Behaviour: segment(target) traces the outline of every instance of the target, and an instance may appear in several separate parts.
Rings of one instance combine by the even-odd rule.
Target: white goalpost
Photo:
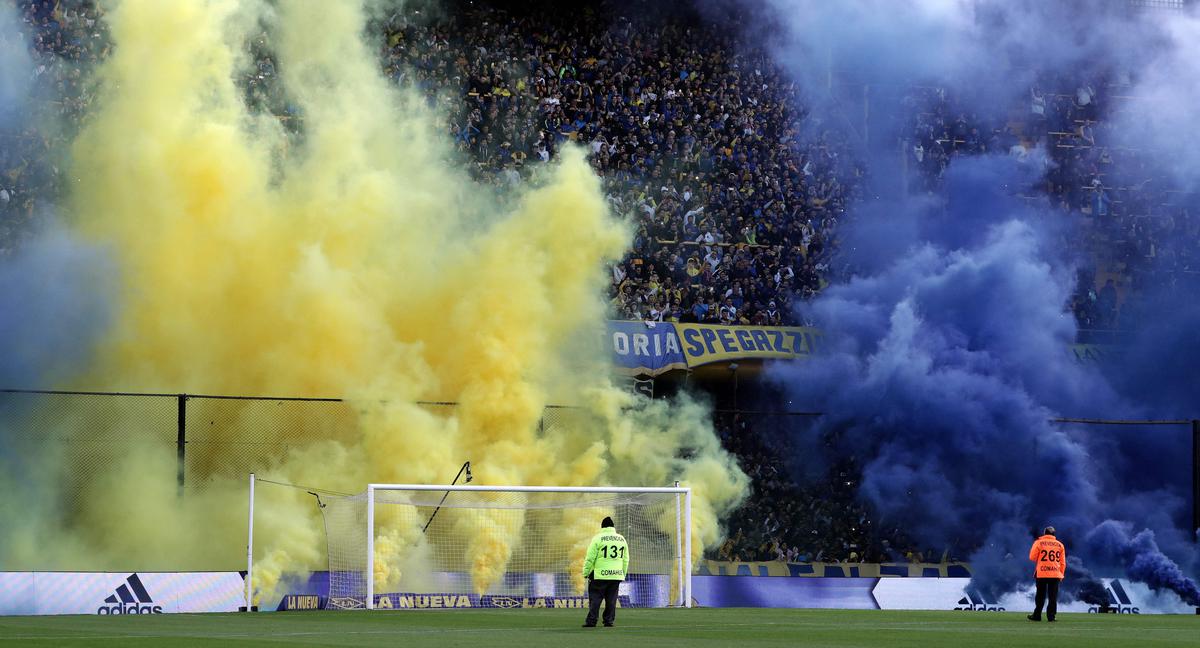
[[[587,487],[370,484],[364,493],[323,499],[329,563],[329,609],[384,609],[438,607],[586,607],[586,593],[582,567],[587,547],[604,517],[611,517],[631,549],[629,576],[620,588],[619,605],[630,607],[691,607],[691,488],[675,487]]]
[[[253,538],[254,526],[254,514],[256,473],[249,473],[249,482],[247,557],[247,567],[245,579],[245,590],[244,594],[245,602],[244,611],[254,611],[253,598],[253,562],[254,542]]]

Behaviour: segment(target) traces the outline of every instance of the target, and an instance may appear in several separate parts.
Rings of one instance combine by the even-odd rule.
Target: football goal
[[[460,486],[371,484],[364,493],[322,499],[329,563],[329,608],[352,609],[519,607],[586,607],[586,582],[581,572],[587,548],[605,516],[613,519],[617,531],[626,537],[630,550],[629,577],[620,587],[619,605],[631,607],[690,606],[691,596],[690,488],[683,487],[640,488],[634,487]]]

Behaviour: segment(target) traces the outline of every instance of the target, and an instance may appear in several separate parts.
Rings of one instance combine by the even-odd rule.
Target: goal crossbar
[[[368,484],[368,491],[375,490],[447,491],[533,492],[566,493],[662,493],[687,494],[692,490],[688,487],[568,487],[544,486],[499,486],[477,485],[379,484]]]
[[[692,489],[688,487],[629,487],[607,486],[592,487],[578,486],[518,486],[472,485],[391,484],[373,483],[367,485],[366,494],[367,505],[366,572],[366,596],[364,601],[366,609],[374,609],[374,580],[372,576],[375,544],[374,534],[375,524],[375,493],[380,490],[458,492],[516,492],[539,493],[652,494],[677,494],[677,522],[676,535],[681,553],[679,564],[680,591],[684,607],[692,608],[692,541],[691,527]]]

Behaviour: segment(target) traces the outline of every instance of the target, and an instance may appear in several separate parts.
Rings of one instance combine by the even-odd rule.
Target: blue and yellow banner
[[[465,608],[518,609],[539,608],[560,609],[565,608],[586,609],[588,605],[588,596],[526,596],[486,595],[451,593],[438,594],[416,593],[390,593],[376,595],[375,609],[442,609]],[[618,595],[617,607],[631,607],[631,598],[627,595]]]
[[[815,351],[821,333],[818,329],[805,327],[777,327],[735,326],[679,323],[674,325],[682,343],[683,350],[690,368],[714,362],[754,359],[787,359],[807,357]]]
[[[607,342],[615,365],[625,373],[655,376],[676,369],[686,369],[723,361],[802,358],[811,355],[818,346],[821,333],[818,329],[805,327],[764,327],[629,321],[609,321],[607,331]]]
[[[608,321],[607,326],[607,342],[615,366],[625,373],[655,376],[676,369],[687,369],[687,365],[673,324],[660,322],[652,323],[637,321]]]

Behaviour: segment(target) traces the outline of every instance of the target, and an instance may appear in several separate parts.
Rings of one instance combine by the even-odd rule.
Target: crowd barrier
[[[974,612],[1031,611],[1033,603],[1032,580],[1024,590],[995,599],[984,596],[970,586],[970,577],[761,577],[697,575],[693,577],[693,604],[704,607],[749,607],[835,609],[936,610]],[[583,598],[566,591],[553,592],[530,592],[524,595],[487,596],[387,594],[387,607],[396,609],[437,607],[576,608],[584,606]],[[1104,579],[1107,600],[1104,606],[1075,601],[1061,604],[1060,609],[1066,612],[1144,614],[1194,614],[1195,610],[1172,594],[1156,594],[1145,585],[1122,579]],[[315,572],[305,576],[293,576],[285,580],[276,596],[261,603],[263,609],[283,611],[324,608],[327,602],[328,573]],[[623,587],[621,604],[638,603],[639,594],[635,587]]]
[[[242,572],[196,572],[174,573],[144,572],[91,573],[73,572],[0,572],[0,615],[53,615],[58,614],[117,615],[238,611],[244,605],[245,581]],[[1023,590],[995,598],[981,595],[965,577],[764,577],[697,575],[693,577],[693,603],[698,606],[839,609],[932,610],[975,612],[1024,612],[1032,609],[1032,582]],[[477,596],[472,594],[395,592],[379,594],[377,605],[384,609],[475,608],[510,609],[537,608],[580,609],[587,605],[583,596],[564,590],[552,592],[510,592]],[[1139,614],[1195,614],[1195,610],[1173,594],[1152,592],[1146,585],[1123,579],[1103,579],[1107,600],[1102,605],[1077,601],[1059,603],[1061,612]],[[325,609],[328,605],[328,572],[319,571],[285,577],[277,591],[258,601],[259,609],[276,611]],[[621,588],[621,605],[646,605],[636,579]]]

